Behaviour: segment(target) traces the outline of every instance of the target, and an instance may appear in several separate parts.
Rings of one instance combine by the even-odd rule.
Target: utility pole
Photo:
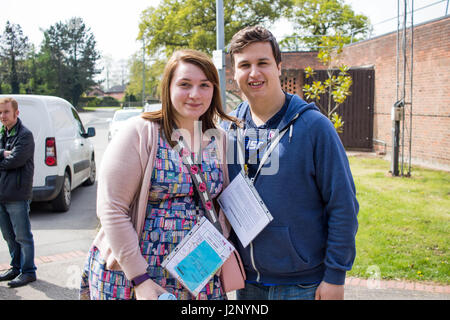
[[[224,24],[224,17],[223,0],[216,0],[216,45],[217,49],[213,53],[213,60],[215,65],[218,70],[220,85],[222,104],[224,111],[226,111],[226,85],[225,52]]]
[[[143,44],[143,53],[142,60],[143,76],[142,74],[143,80],[142,97],[142,106],[144,109],[145,103],[145,40],[146,39],[142,38]]]
[[[409,27],[410,33],[410,54],[408,59],[407,50],[407,14],[408,0],[397,0],[397,7],[398,11],[397,20],[397,57],[396,62],[397,84],[397,97],[391,111],[392,129],[392,149],[391,172],[393,176],[404,176],[404,170],[405,138],[409,138],[409,164],[407,176],[411,176],[412,120],[413,78],[413,66],[414,62],[413,55],[414,31],[414,24],[413,20],[414,12],[414,0],[411,0],[411,26]],[[407,101],[406,94],[408,64],[410,66],[409,101]],[[409,127],[407,131],[405,120],[405,110],[409,106]],[[400,2],[403,2],[403,15],[400,14]],[[400,28],[400,17],[403,16],[403,24]],[[402,28],[402,38],[400,38],[400,31]]]

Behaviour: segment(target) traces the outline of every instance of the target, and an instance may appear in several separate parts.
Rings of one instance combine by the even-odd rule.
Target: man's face
[[[19,113],[18,109],[15,112],[10,102],[7,103],[1,104],[0,105],[0,120],[3,125],[9,130],[16,124]]]
[[[234,54],[234,78],[242,92],[245,94],[250,103],[261,101],[261,99],[266,99],[278,94],[281,89],[279,78],[281,74],[281,63],[277,65],[269,42],[256,42],[247,46],[240,52]]]

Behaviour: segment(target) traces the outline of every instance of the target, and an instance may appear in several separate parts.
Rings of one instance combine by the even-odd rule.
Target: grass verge
[[[449,252],[450,192],[450,173],[416,167],[412,167],[412,177],[392,177],[389,173],[389,162],[374,158],[348,157],[355,182],[360,209],[358,217],[359,227],[356,239],[357,254],[353,268],[347,275],[364,278],[372,277],[375,269],[383,279],[401,279],[415,281],[429,281],[445,284],[450,284]]]

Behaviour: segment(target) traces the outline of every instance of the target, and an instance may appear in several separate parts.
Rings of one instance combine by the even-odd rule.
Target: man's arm
[[[339,137],[330,121],[323,116],[311,126],[311,137],[314,147],[314,161],[316,170],[316,182],[325,206],[328,229],[328,235],[325,252],[325,270],[323,282],[318,293],[324,298],[328,296],[332,297],[343,296],[343,286],[345,282],[346,272],[351,269],[356,255],[355,238],[358,226],[357,217],[359,207],[356,197],[356,190],[346,154]]]
[[[26,132],[23,136],[19,137],[17,142],[11,151],[3,150],[3,158],[0,162],[0,169],[4,170],[8,170],[13,169],[24,166],[26,162],[29,158],[34,156],[34,140],[31,132]]]

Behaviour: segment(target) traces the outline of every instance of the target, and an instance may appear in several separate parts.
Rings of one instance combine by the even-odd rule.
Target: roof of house
[[[126,85],[116,85],[110,88],[105,92],[110,93],[121,93],[125,91],[126,87]]]

